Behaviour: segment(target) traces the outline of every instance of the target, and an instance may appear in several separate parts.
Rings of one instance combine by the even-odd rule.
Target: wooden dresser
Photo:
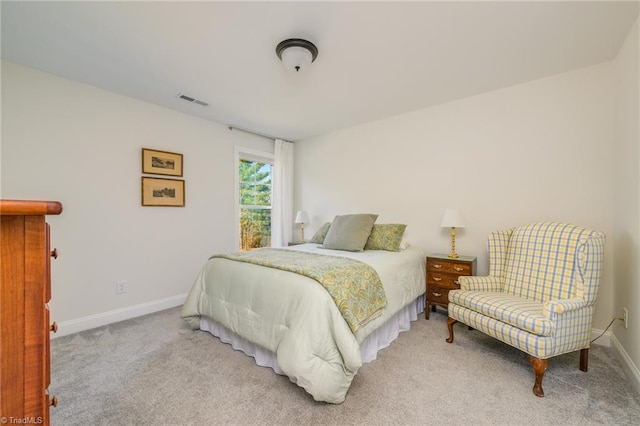
[[[0,280],[0,417],[5,424],[49,424],[49,407],[57,405],[57,398],[48,396],[48,388],[50,381],[50,331],[57,331],[57,324],[50,324],[48,302],[51,298],[50,257],[57,258],[57,250],[51,251],[49,245],[49,226],[45,220],[45,215],[59,215],[62,211],[61,203],[54,201],[34,201],[0,200],[0,216],[1,220],[0,239],[1,272]]]
[[[425,309],[425,318],[429,320],[430,311],[432,307],[435,312],[436,305],[447,309],[448,303],[448,294],[451,289],[459,289],[458,278],[461,276],[468,276],[475,275],[476,271],[476,257],[462,256],[455,258],[451,258],[444,254],[433,254],[426,257],[426,286]]]

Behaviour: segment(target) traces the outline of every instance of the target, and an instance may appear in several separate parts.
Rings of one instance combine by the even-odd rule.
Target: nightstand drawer
[[[454,275],[429,271],[427,274],[427,283],[431,285],[431,284],[439,286],[442,286],[450,288],[458,288],[459,286],[458,279],[458,275]]]
[[[458,275],[472,275],[472,264],[468,262],[457,262],[453,260],[441,261],[437,259],[430,259],[427,265],[429,271],[437,272],[450,273]]]
[[[448,304],[448,293],[453,288],[429,285],[426,295],[427,301],[433,303],[444,304]]]

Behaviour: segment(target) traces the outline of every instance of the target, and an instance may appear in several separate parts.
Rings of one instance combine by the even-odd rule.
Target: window
[[[273,165],[273,158],[268,154],[261,153],[257,155],[249,152],[239,151],[237,166],[239,225],[239,250],[248,250],[261,247],[269,247],[271,242],[272,175]]]

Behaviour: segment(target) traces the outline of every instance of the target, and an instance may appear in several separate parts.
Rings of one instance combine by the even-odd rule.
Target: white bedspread
[[[275,354],[280,370],[319,401],[338,403],[343,401],[353,378],[362,364],[360,345],[370,333],[423,293],[425,288],[425,255],[420,249],[409,248],[400,252],[370,251],[355,253],[321,249],[315,244],[302,244],[288,249],[348,257],[364,261],[376,269],[384,286],[387,302],[382,315],[353,334],[339,312],[333,300],[322,286],[314,280],[294,273],[221,258],[209,259],[195,283],[182,310],[182,316],[194,329],[200,328],[200,316],[205,316],[239,336]]]

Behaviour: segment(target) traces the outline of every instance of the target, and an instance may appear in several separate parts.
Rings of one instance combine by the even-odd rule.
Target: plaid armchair
[[[453,342],[453,324],[458,321],[512,346],[528,354],[535,374],[533,394],[543,397],[542,380],[550,357],[570,352],[580,350],[580,369],[587,372],[592,320],[602,268],[605,238],[603,233],[563,223],[551,223],[547,222],[528,225],[509,230],[495,231],[488,237],[488,248],[490,261],[489,276],[459,277],[460,289],[449,291],[448,317],[449,343]]]

